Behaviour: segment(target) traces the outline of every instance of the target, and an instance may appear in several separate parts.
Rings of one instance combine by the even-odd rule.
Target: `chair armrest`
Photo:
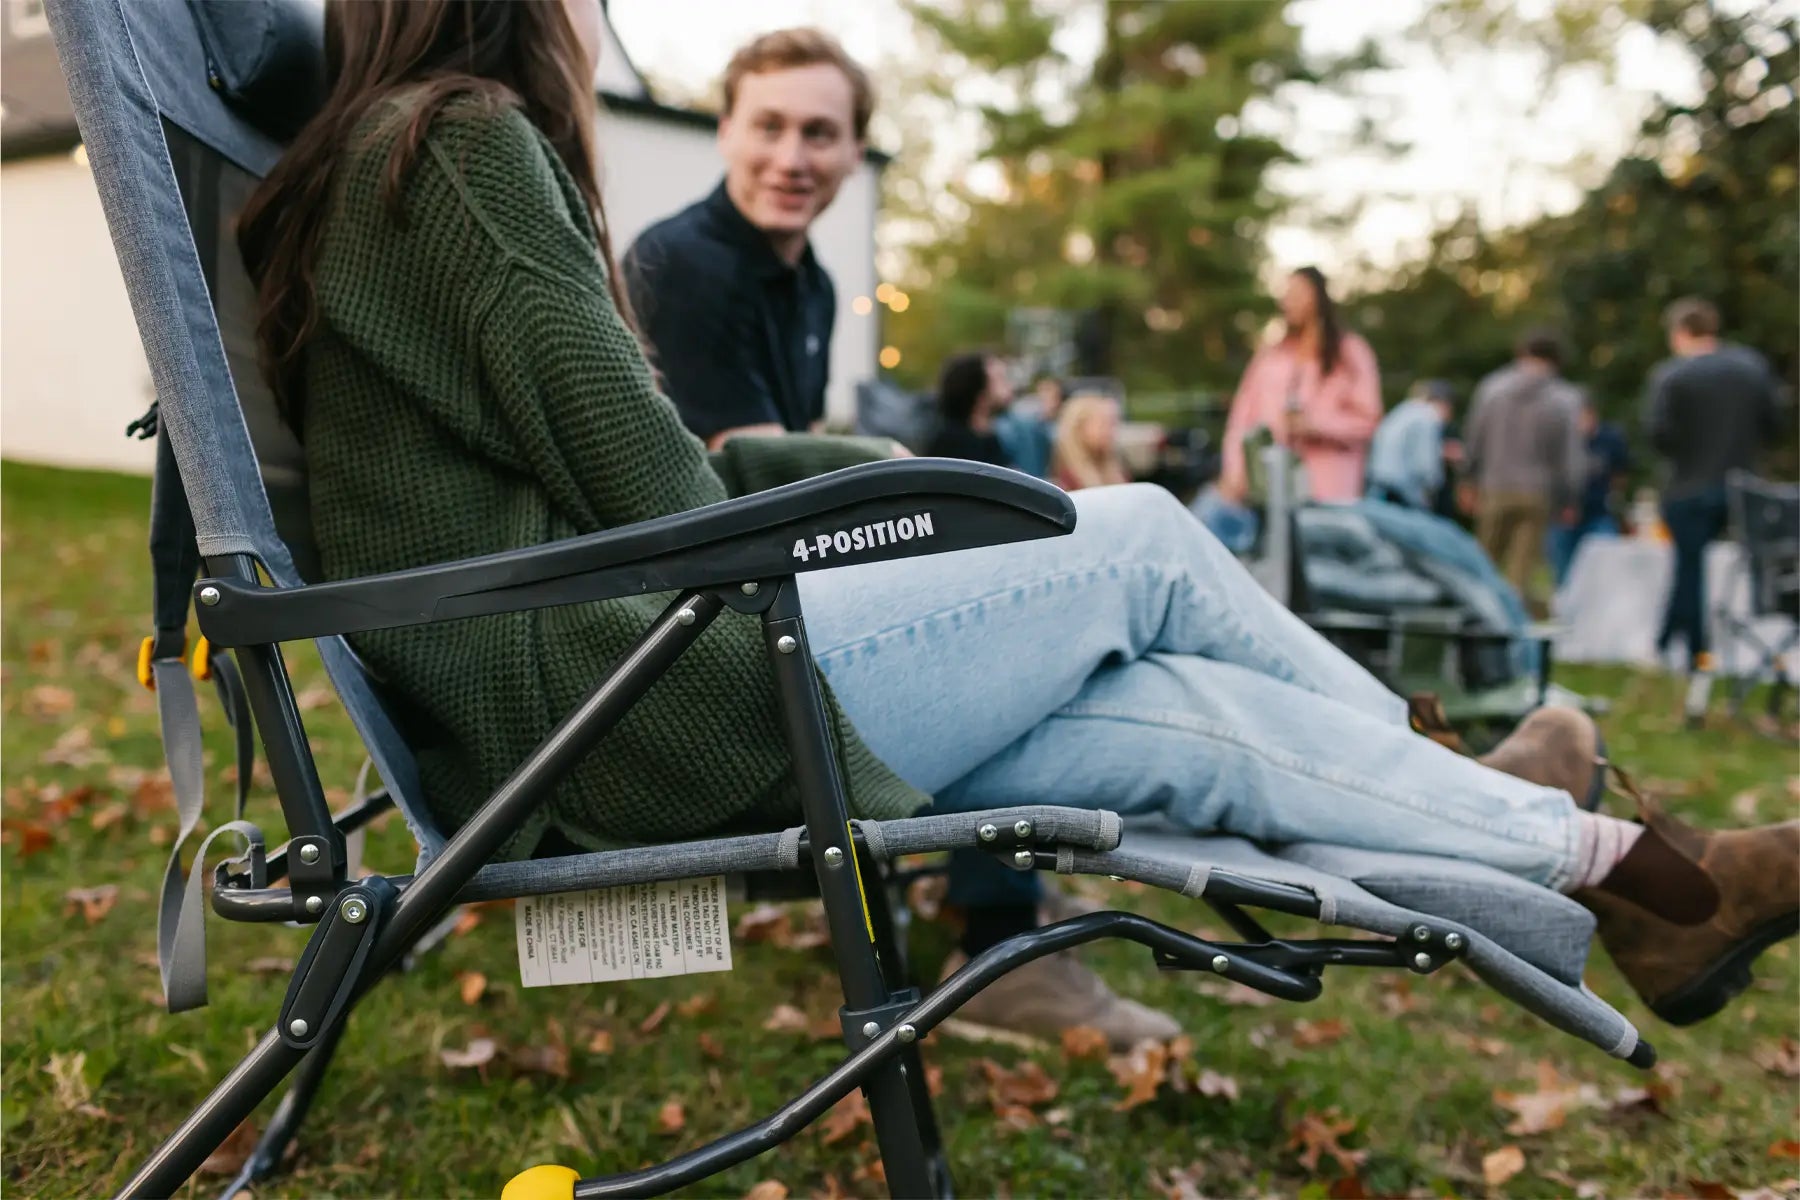
[[[911,557],[1067,534],[1076,526],[1071,498],[1053,485],[1007,469],[957,460],[902,459],[860,465],[748,496],[611,530],[519,550],[364,578],[289,589],[267,589],[228,579],[202,579],[197,585],[199,625],[211,643],[221,647],[289,641],[682,589],[717,587],[829,568]]]

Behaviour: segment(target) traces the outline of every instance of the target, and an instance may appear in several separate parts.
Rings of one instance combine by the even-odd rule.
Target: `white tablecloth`
[[[1655,665],[1660,662],[1654,646],[1661,624],[1673,570],[1673,546],[1647,539],[1591,536],[1582,540],[1568,575],[1554,600],[1554,617],[1563,629],[1555,644],[1558,661]],[[1721,670],[1747,669],[1756,657],[1752,649],[1727,638],[1715,615],[1721,607],[1741,617],[1749,611],[1749,588],[1739,545],[1722,541],[1710,545],[1706,558],[1707,602],[1713,647]],[[1756,624],[1765,641],[1775,642],[1789,625],[1783,618],[1766,618]],[[1800,669],[1799,653],[1789,655],[1788,671]]]

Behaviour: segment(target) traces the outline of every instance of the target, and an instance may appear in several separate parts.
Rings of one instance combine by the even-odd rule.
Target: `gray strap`
[[[221,833],[232,832],[243,838],[246,844],[261,842],[261,833],[245,821],[232,821],[211,832],[201,845],[184,885],[181,856],[185,844],[196,828],[204,808],[204,758],[198,705],[192,679],[183,660],[169,657],[152,662],[163,746],[178,810],[179,827],[162,880],[158,920],[158,958],[167,1006],[174,1013],[206,1004],[204,906],[206,851]]]
[[[1212,864],[1204,862],[1196,862],[1190,869],[1180,891],[1182,895],[1192,898],[1200,898],[1204,893],[1212,872]]]
[[[852,826],[863,835],[865,848],[871,857],[878,862],[886,862],[889,856],[881,823],[877,821],[851,821]]]
[[[781,868],[791,870],[797,868],[799,863],[799,849],[804,831],[803,827],[796,826],[786,829],[781,832],[778,844],[778,855]]]

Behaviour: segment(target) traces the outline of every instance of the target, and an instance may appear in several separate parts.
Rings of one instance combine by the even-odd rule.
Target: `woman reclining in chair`
[[[1484,761],[1465,758],[1409,728],[1405,704],[1281,607],[1167,493],[1142,485],[1083,490],[1073,536],[800,576],[811,639],[830,688],[852,808],[863,817],[1041,802],[1160,814],[1188,829],[1278,843],[1301,840],[1472,859],[1571,895],[1597,914],[1601,941],[1637,991],[1667,1020],[1698,1021],[1726,1004],[1759,951],[1796,930],[1800,822],[1729,833],[1694,829],[1645,801],[1637,823],[1582,811],[1572,798],[1598,785],[1597,733],[1581,713],[1543,710]],[[593,131],[599,0],[385,0],[329,5],[332,94],[246,210],[240,242],[260,292],[260,341],[277,394],[308,449],[315,528],[327,574],[341,579],[503,551],[645,520],[877,456],[868,443],[801,437],[732,440],[711,461],[658,391],[619,292],[598,191]],[[797,822],[797,801],[757,620],[726,612],[507,849],[527,856],[549,835],[583,846],[672,839]],[[667,597],[647,596],[359,635],[355,645],[396,697],[439,817],[452,828],[470,815],[664,607]],[[804,192],[803,154],[774,149],[767,185]],[[771,141],[805,139],[804,128],[768,131]]]

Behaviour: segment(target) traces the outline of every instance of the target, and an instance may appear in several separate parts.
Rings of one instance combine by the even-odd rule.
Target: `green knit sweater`
[[[805,437],[734,440],[710,460],[662,394],[611,298],[594,231],[573,181],[548,143],[521,113],[457,100],[432,123],[395,218],[380,200],[386,159],[408,113],[402,100],[366,120],[341,158],[314,281],[323,324],[305,360],[305,437],[315,533],[327,577],[349,578],[531,546],[651,519],[882,456],[873,442]],[[758,619],[726,611],[504,848],[505,857],[525,857],[551,826],[582,846],[668,840],[726,829],[794,823],[800,810]],[[459,827],[604,674],[672,598],[667,593],[363,634],[351,641],[393,700],[399,725],[418,754],[427,801],[445,828]],[[853,813],[878,819],[905,815],[927,802],[869,751],[827,693]]]

